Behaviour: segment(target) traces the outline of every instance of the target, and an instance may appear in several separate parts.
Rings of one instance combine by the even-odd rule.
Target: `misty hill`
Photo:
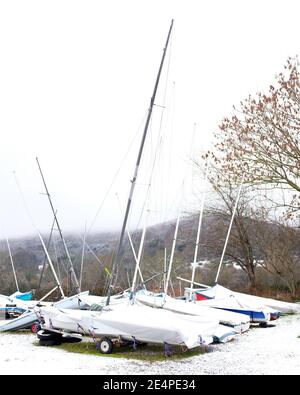
[[[16,268],[29,267],[37,268],[44,260],[44,250],[38,236],[10,239],[10,246]],[[147,229],[144,249],[146,255],[153,256],[159,251],[170,250],[173,240],[176,220],[152,226]],[[181,219],[176,246],[176,250],[179,254],[185,252],[188,256],[194,251],[198,221],[198,215],[191,215]],[[113,253],[116,247],[120,233],[114,232],[101,232],[88,235],[86,239],[87,248],[85,248],[87,256],[93,252],[98,256],[105,256]],[[83,243],[83,237],[75,233],[64,235],[68,248],[72,257],[75,258],[82,253]],[[202,243],[206,244],[205,236],[214,219],[213,215],[205,215],[201,231],[202,235]],[[139,246],[142,230],[132,231],[131,238],[137,252]],[[59,258],[63,258],[64,253],[60,239],[55,234],[55,242]],[[130,244],[127,236],[125,239],[125,257],[130,258],[132,255]],[[7,248],[6,241],[0,241],[0,252],[3,254],[7,253],[7,259],[9,258]],[[203,255],[202,258],[205,259],[212,257],[210,251],[202,251]],[[42,237],[47,246],[49,235],[44,234]],[[53,252],[53,240],[50,245],[49,251]]]
[[[39,281],[39,277],[45,257],[44,250],[38,237],[34,236],[31,237],[11,239],[10,246],[16,269],[23,282],[24,288],[36,288]],[[91,282],[105,281],[103,271],[104,267],[110,270],[113,256],[119,237],[118,233],[101,232],[88,235],[86,240],[84,280]],[[145,241],[142,266],[146,276],[150,276],[163,270],[165,248],[169,259],[174,235],[175,224],[176,220],[148,227]],[[188,267],[193,258],[197,228],[198,216],[192,215],[182,218],[177,239],[174,263],[175,270],[178,265]],[[0,286],[7,288],[14,288],[12,272],[6,242],[2,240],[0,247]],[[49,248],[49,253],[56,269],[61,271],[62,276],[67,270],[67,258],[61,241],[56,232]],[[81,259],[83,244],[82,236],[76,233],[64,235],[76,272],[80,272]],[[128,237],[125,237],[124,254],[122,265],[128,277],[132,278],[135,262]],[[202,230],[203,235],[202,240],[206,244],[205,235],[214,220],[210,215],[205,215]],[[141,229],[131,233],[132,241],[137,255],[141,236]],[[202,250],[201,259],[207,259],[212,255],[208,251]],[[49,235],[44,233],[43,239],[47,246]],[[52,277],[48,270],[47,281],[52,282]],[[121,277],[125,275],[121,270]],[[0,293],[5,291],[0,288]]]
[[[86,242],[82,284],[84,289],[88,289],[96,293],[104,293],[108,283],[108,275],[111,269],[113,256],[118,242],[119,234],[111,232],[102,232],[88,235]],[[230,218],[216,213],[205,212],[203,216],[198,258],[200,269],[199,273],[202,282],[212,284],[222,252]],[[176,222],[175,220],[151,226],[147,229],[141,265],[143,275],[145,279],[161,274],[152,282],[154,289],[161,288],[164,267],[165,255],[169,263]],[[43,265],[45,261],[45,254],[38,236],[29,237],[10,240],[10,245],[20,284],[21,290],[38,289]],[[175,288],[181,286],[176,276],[191,278],[191,262],[193,262],[198,224],[198,214],[183,216],[180,223],[177,239],[173,265],[172,278]],[[49,247],[49,254],[53,263],[64,286],[72,292],[68,279],[68,260],[62,244],[55,231],[55,236]],[[128,237],[125,238],[123,259],[118,272],[118,285],[120,289],[128,288],[134,273],[135,261]],[[6,242],[2,241],[0,247],[0,293],[8,293],[15,290],[11,266]],[[227,255],[222,275],[222,283],[241,288],[248,282],[246,274],[232,261],[228,260]],[[251,219],[243,218],[244,222],[248,227],[249,236],[253,242],[252,246],[257,262],[261,259],[260,247],[257,241],[257,231],[260,226],[264,226],[263,234],[269,234],[276,233],[276,225],[262,222],[256,222]],[[65,238],[75,270],[79,278],[83,244],[82,235],[75,234],[65,234]],[[243,252],[239,248],[235,229],[233,228],[227,250],[231,254],[241,257]],[[53,285],[53,275],[46,265],[46,272],[41,283],[41,289],[51,289]],[[131,234],[132,241],[137,255],[139,247],[142,231],[138,230]],[[47,246],[49,235],[44,233],[43,238]],[[293,253],[300,256],[300,252],[298,247]],[[274,283],[268,279],[268,284]]]

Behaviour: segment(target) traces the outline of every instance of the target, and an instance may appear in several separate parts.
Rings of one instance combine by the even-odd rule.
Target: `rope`
[[[133,336],[132,335],[133,343],[133,350],[136,350],[137,348],[137,342],[135,337]]]
[[[97,341],[96,336],[94,330],[89,328],[88,331],[88,332],[92,338],[94,342],[96,344],[96,348],[98,351],[100,347],[100,343]]]
[[[77,324],[77,332],[80,333],[79,329],[80,330],[81,330],[84,335],[85,333],[85,331],[83,327],[78,323]]]
[[[164,342],[164,356],[167,357],[171,356],[171,350],[169,345],[167,344],[169,343]]]

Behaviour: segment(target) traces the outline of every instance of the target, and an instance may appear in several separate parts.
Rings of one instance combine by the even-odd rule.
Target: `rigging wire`
[[[85,228],[83,240],[82,252],[81,259],[80,276],[79,284],[80,290],[81,292],[82,288],[82,284],[83,270],[84,262],[85,248],[86,232],[86,228],[87,224],[85,221]]]
[[[167,209],[169,202],[169,197],[170,185],[171,177],[170,177],[172,166],[172,160],[173,156],[172,154],[173,150],[174,138],[174,133],[175,111],[175,98],[175,90],[176,86],[174,81],[173,83],[172,96],[173,101],[172,99],[173,110],[171,113],[171,125],[169,135],[169,142],[168,146],[167,161],[168,159],[167,170],[163,165],[163,168],[166,172],[166,183],[162,178],[163,190],[163,195],[165,199],[165,201],[162,200],[161,219],[160,223],[161,222],[166,222],[167,216]]]
[[[61,284],[62,282],[62,280],[59,264],[57,251],[56,244],[54,238],[52,240],[53,250],[54,248],[54,253],[57,269],[58,277]],[[67,269],[63,266],[65,270]]]
[[[129,146],[122,159],[120,165],[114,175],[113,179],[106,192],[100,204],[92,221],[89,227],[87,232],[87,236],[90,234],[91,230],[95,224],[101,211],[108,196],[112,189],[113,185],[114,185],[117,178],[132,147],[140,132],[147,115],[147,112],[145,112],[144,116],[139,126],[137,131],[129,145]]]
[[[12,254],[9,242],[8,237],[6,237],[7,246],[9,254],[10,259],[14,277],[17,291],[19,292],[20,291],[17,277],[14,263]]]
[[[170,67],[172,48],[172,41],[173,37],[171,35],[170,39],[168,55],[168,60],[165,75],[165,85],[163,91],[163,96],[162,105],[155,104],[153,105],[162,109],[159,119],[159,123],[157,139],[155,146],[154,152],[152,152],[152,144],[153,146],[152,138],[153,136],[152,131],[152,127],[150,131],[151,141],[151,152],[150,158],[155,157],[153,161],[150,159],[149,162],[151,161],[150,169],[149,181],[147,185],[147,189],[144,201],[139,217],[136,227],[138,229],[145,211],[146,204],[149,198],[150,190],[153,186],[152,179],[158,163],[160,156],[160,152],[162,145],[163,138],[162,133],[163,124],[165,111],[167,107],[166,106],[166,102],[168,90],[169,80]],[[151,119],[151,127],[153,123],[153,119]],[[150,208],[150,201],[148,205]],[[150,210],[148,207],[148,211]]]
[[[29,219],[33,227],[36,231],[38,235],[43,248],[46,255],[54,277],[57,284],[56,289],[55,287],[53,291],[58,288],[60,291],[63,298],[65,297],[63,290],[53,266],[52,262],[49,255],[42,237],[34,221],[30,211],[23,193],[16,175],[15,171],[13,172],[15,181],[18,189],[25,209],[27,213]]]
[[[46,253],[44,257],[43,266],[41,272],[37,289],[37,294],[40,290],[41,284],[45,269],[46,269],[47,258]],[[47,244],[47,249],[49,252],[50,243],[51,245],[52,236],[54,228],[55,222],[55,218],[52,223],[51,229]],[[56,215],[57,213],[57,209],[55,213]]]
[[[147,115],[147,111],[145,113],[136,133],[133,137],[121,161],[119,166],[116,171],[113,177],[112,181],[109,186],[105,193],[105,194],[97,210],[95,215],[92,220],[88,229],[86,232],[86,238],[87,238],[96,222],[102,210],[107,198],[109,195],[121,171],[130,151],[131,151],[132,147],[140,132]],[[107,275],[109,276],[111,275],[106,266],[104,265],[103,265]],[[107,281],[109,281],[109,277],[107,277]],[[95,254],[93,254],[96,258],[97,258]]]

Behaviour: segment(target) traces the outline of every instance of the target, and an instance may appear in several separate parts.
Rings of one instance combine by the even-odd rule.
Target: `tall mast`
[[[131,186],[128,200],[124,218],[116,253],[114,257],[112,271],[112,277],[111,275],[108,291],[106,305],[109,305],[110,298],[116,277],[118,267],[120,263],[123,251],[123,242],[126,228],[133,195],[134,191],[140,163],[145,142],[153,108],[158,86],[163,65],[169,41],[173,25],[173,19],[172,19],[167,38],[160,65],[151,99],[147,117],[142,138],[139,150],[135,168],[133,177],[131,181]]]
[[[86,222],[85,224],[85,230],[83,239],[83,243],[81,259],[81,263],[80,278],[79,284],[80,286],[80,292],[82,288],[82,281],[83,271],[84,259],[85,251],[86,235],[87,231],[86,226]]]
[[[42,280],[44,273],[46,265],[47,260],[47,256],[45,252],[42,270],[41,273],[38,286],[36,292],[38,293],[40,289]],[[52,236],[55,224],[55,219],[53,219],[53,220],[50,233],[47,244],[46,248],[48,252],[50,248],[51,239],[52,241]]]
[[[65,250],[69,263],[69,270],[71,275],[71,279],[73,276],[74,285],[75,283],[75,288],[77,293],[80,293],[80,287],[76,276],[71,258],[66,244],[59,224],[57,219],[56,212],[52,203],[51,197],[48,190],[39,162],[38,158],[36,156],[36,159],[38,166],[43,182],[45,188],[46,194],[48,198],[53,214],[56,225]]]
[[[200,241],[201,229],[203,217],[204,207],[206,194],[205,189],[202,193],[202,195],[201,206],[199,214],[198,226],[196,239],[196,243],[195,247],[193,264],[192,273],[191,284],[190,288],[191,288],[189,300],[191,301],[194,284],[195,274],[197,262],[198,253]],[[209,165],[209,161],[207,161],[207,166],[205,174],[204,184],[204,188],[206,187],[207,179],[208,179]]]
[[[228,230],[225,242],[222,253],[222,255],[220,260],[218,269],[215,281],[215,284],[217,284],[221,268],[226,251],[227,246],[230,235],[233,222],[237,208],[237,207],[241,192],[243,183],[244,181],[245,173],[243,173],[242,179],[240,184],[237,196],[232,214],[231,219]]]
[[[169,286],[171,274],[173,263],[174,256],[177,239],[178,230],[181,216],[181,206],[180,204],[180,208],[176,223],[175,229],[172,246],[170,260],[168,270],[165,287],[164,290],[164,300],[165,302],[166,298]]]
[[[13,259],[11,251],[9,241],[7,237],[6,240],[9,254],[12,267],[15,281],[16,285],[17,292],[18,290],[19,292],[19,287],[16,273]]]
[[[55,288],[50,291],[41,299],[39,300],[41,301],[45,299],[57,289],[59,289],[61,294],[63,298],[65,297],[61,284],[57,276],[48,252],[42,237],[34,222],[33,218],[31,214],[28,206],[19,183],[15,172],[14,171],[14,176],[16,184],[23,202],[23,204],[30,220],[33,226],[38,234],[46,256],[48,260],[49,265],[51,269],[56,282],[56,284]]]
[[[37,231],[45,253],[50,267],[51,269],[56,282],[56,287],[41,299],[42,300],[44,299],[51,294],[54,290],[59,289],[59,290],[63,299],[65,296],[60,282],[58,278],[54,268],[50,257],[44,242],[42,237],[39,231]]]

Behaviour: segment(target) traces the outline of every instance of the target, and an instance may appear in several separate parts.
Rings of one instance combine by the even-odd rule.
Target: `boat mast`
[[[180,221],[182,213],[182,209],[183,193],[182,194],[182,195],[179,212],[177,218],[174,234],[172,246],[171,253],[166,281],[164,291],[164,302],[165,302],[167,295],[168,290],[170,281],[173,262],[175,251],[176,244],[177,240],[177,237],[179,226]],[[182,191],[184,191],[184,182],[183,184]]]
[[[72,279],[73,276],[74,285],[75,283],[75,288],[77,293],[80,293],[80,287],[76,276],[71,258],[65,241],[59,224],[58,221],[54,207],[52,203],[51,197],[48,190],[39,162],[38,158],[36,156],[36,159],[38,166],[43,182],[48,199],[53,213],[54,219],[56,223],[58,231],[64,247],[69,263],[69,271]]]
[[[158,86],[163,65],[172,29],[173,25],[173,19],[172,19],[167,38],[161,61],[154,88],[153,93],[151,98],[146,121],[141,142],[139,150],[135,168],[133,177],[131,181],[131,186],[128,200],[124,218],[120,238],[118,244],[116,253],[114,257],[112,271],[112,275],[110,279],[107,297],[106,305],[109,305],[112,291],[116,277],[118,267],[120,263],[123,251],[123,243],[127,222],[131,205],[133,195],[134,191],[140,163],[145,142],[153,108]]]
[[[16,288],[19,293],[19,287],[16,273],[13,259],[11,251],[9,241],[7,237],[6,240],[9,254],[12,267],[15,281],[16,285]]]
[[[131,247],[134,257],[136,263],[136,265],[138,261],[138,257],[137,257],[135,249],[133,243],[131,236],[128,230],[127,229],[127,234]],[[139,268],[138,269],[140,277],[142,282],[144,282],[143,276],[139,266]]]
[[[132,285],[131,292],[131,296],[133,297],[136,285],[137,277],[137,275],[140,270],[140,263],[141,261],[143,248],[145,236],[146,234],[147,224],[147,220],[145,220],[145,222],[143,230],[139,248],[138,255],[136,263],[134,275]],[[142,280],[143,282],[143,279]]]
[[[215,281],[215,284],[217,284],[221,268],[225,254],[228,242],[231,231],[232,226],[236,211],[237,207],[241,192],[242,187],[244,180],[245,174],[244,172],[239,188],[238,193],[232,215],[229,227],[226,238],[222,254],[219,265]]]
[[[80,288],[80,292],[82,288],[82,281],[83,271],[84,259],[85,251],[86,235],[87,231],[86,222],[85,225],[85,230],[83,240],[83,245],[82,250],[81,261],[80,278],[79,284]]]
[[[38,235],[44,250],[46,256],[50,267],[51,269],[56,282],[56,286],[46,295],[41,299],[41,301],[47,297],[53,292],[58,288],[62,296],[62,298],[65,298],[65,296],[60,282],[58,278],[54,268],[50,257],[44,242],[42,237],[39,231],[37,230]]]
[[[41,273],[40,277],[39,282],[36,293],[38,293],[40,289],[42,280],[44,273],[46,265],[47,260],[47,256],[45,252],[42,270]],[[53,219],[53,220],[49,237],[47,244],[47,248],[46,246],[47,251],[49,251],[52,238],[52,236],[55,224],[55,219]]]
[[[192,272],[191,285],[190,295],[189,299],[191,302],[194,284],[195,274],[197,262],[198,253],[200,240],[201,229],[203,217],[204,207],[206,194],[205,189],[202,193],[201,208],[200,207],[198,226],[197,232],[195,249],[194,256]],[[206,185],[208,177],[209,167],[209,162],[208,160],[205,174],[204,187],[206,187]]]
[[[59,289],[61,294],[63,298],[65,297],[61,284],[58,278],[54,268],[50,257],[42,237],[34,222],[33,218],[31,214],[20,185],[19,183],[15,172],[13,172],[16,184],[20,194],[25,209],[32,224],[38,235],[40,240],[46,256],[48,260],[49,265],[51,269],[56,282],[56,286],[43,297],[40,301],[44,300],[46,298],[50,295],[57,289]]]

